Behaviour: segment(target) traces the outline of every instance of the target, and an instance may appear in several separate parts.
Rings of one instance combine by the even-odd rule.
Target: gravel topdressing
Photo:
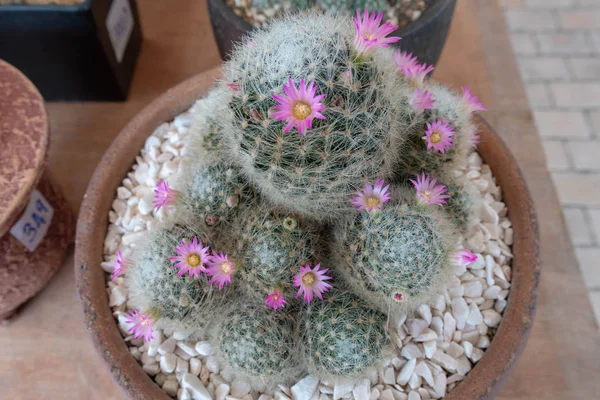
[[[186,137],[200,118],[197,111],[203,100],[199,100],[193,107],[170,122],[159,126],[148,139],[119,190],[108,215],[110,223],[104,245],[105,261],[100,265],[107,273],[107,291],[115,319],[132,355],[143,368],[168,395],[179,399],[308,400],[346,399],[371,400],[440,399],[463,379],[482,357],[500,324],[510,290],[513,232],[501,194],[490,169],[476,152],[470,155],[467,165],[455,172],[471,181],[478,190],[483,203],[479,222],[462,241],[463,246],[473,251],[479,257],[471,265],[456,267],[455,276],[444,294],[419,307],[415,315],[402,315],[390,322],[390,330],[399,352],[380,369],[370,368],[367,379],[334,383],[307,376],[291,387],[281,386],[275,392],[263,393],[252,392],[248,384],[235,378],[229,368],[222,369],[214,356],[212,347],[201,338],[184,342],[176,331],[156,331],[154,340],[145,344],[130,336],[124,314],[128,309],[127,273],[113,281],[109,279],[116,253],[119,248],[127,259],[137,244],[164,218],[165,207],[158,212],[153,209],[154,188],[160,179],[170,180],[177,173],[181,159],[186,153]]]

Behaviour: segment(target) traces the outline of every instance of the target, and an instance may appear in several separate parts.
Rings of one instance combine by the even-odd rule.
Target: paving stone
[[[589,174],[556,172],[551,175],[558,193],[561,204],[575,206],[587,206],[600,207],[600,174]]]
[[[584,9],[559,11],[558,15],[561,26],[566,29],[597,29],[600,25],[600,8],[596,9]]]
[[[569,152],[572,156],[573,163],[575,168],[581,170],[591,170],[600,171],[600,141],[572,141],[567,144]]]
[[[587,108],[600,107],[600,82],[596,82],[592,83],[554,83],[549,85],[557,106],[562,107],[575,108],[573,107]]]
[[[534,41],[534,35],[527,33],[514,33],[509,35],[510,37],[514,52],[518,55],[533,55],[537,53],[537,47]]]
[[[553,103],[550,91],[546,84],[542,83],[526,83],[525,88],[529,103],[532,109],[536,110],[535,109],[551,107]]]
[[[505,12],[506,19],[509,30],[514,32],[519,31],[550,31],[555,30],[558,26],[551,11],[547,10],[530,10],[522,8],[508,8]]]
[[[594,291],[589,293],[590,299],[595,316],[597,325],[599,325],[600,323],[600,291]]]
[[[525,82],[530,82],[542,80],[565,80],[569,78],[566,62],[562,58],[554,57],[518,57],[518,63],[522,78]]]
[[[535,121],[538,131],[543,138],[560,138],[571,139],[575,138],[584,139],[590,137],[590,132],[583,113],[578,111],[535,111],[534,114]]]
[[[586,287],[600,289],[600,263],[597,262],[600,258],[600,248],[577,248],[576,253],[580,268]]]
[[[600,58],[585,57],[587,58],[573,58],[568,61],[576,79],[585,80],[600,80]]]
[[[589,54],[593,52],[594,48],[589,37],[583,32],[566,32],[564,33],[540,33],[536,35],[536,39],[539,44],[539,49],[542,54]]]
[[[578,208],[564,208],[563,211],[569,232],[574,245],[577,246],[589,246],[593,244],[593,237],[587,217],[582,209]]]
[[[542,143],[545,151],[548,168],[552,171],[565,171],[569,169],[569,164],[565,148],[563,143],[559,141],[552,141],[544,140]]]

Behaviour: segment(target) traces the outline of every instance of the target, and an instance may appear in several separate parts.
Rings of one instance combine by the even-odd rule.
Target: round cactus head
[[[152,232],[136,252],[131,266],[128,270],[128,280],[131,303],[141,310],[150,310],[157,319],[157,327],[169,327],[181,333],[200,332],[206,328],[209,316],[225,303],[230,289],[220,291],[209,284],[209,280],[203,271],[208,266],[209,256],[206,239],[202,232],[193,226],[201,224],[175,224],[167,228],[160,228]]]
[[[244,267],[240,271],[240,280],[247,293],[258,300],[263,301],[274,291],[280,293],[287,303],[292,302],[295,297],[292,277],[299,267],[308,264],[313,265],[318,239],[315,225],[293,215],[284,213],[272,212],[264,208],[259,207],[241,215],[236,222],[234,229],[236,238],[236,252]]]
[[[333,291],[325,300],[312,303],[305,309],[301,311],[299,318],[300,328],[305,354],[309,367],[309,373],[315,377],[332,379],[352,377],[357,378],[369,367],[377,364],[383,360],[383,353],[387,353],[387,348],[389,341],[385,328],[386,316],[379,312],[368,308],[363,301],[351,294],[338,291]]]
[[[345,18],[309,13],[305,16],[295,15],[273,23],[265,30],[256,31],[246,44],[238,46],[225,67],[225,79],[236,87],[229,105],[230,117],[222,124],[226,152],[271,203],[304,216],[327,219],[342,215],[351,207],[347,197],[368,180],[372,180],[391,167],[395,152],[390,152],[389,133],[393,128],[395,86],[399,84],[391,60],[391,53],[375,53],[374,58],[359,53],[355,44],[356,29],[349,18]]]
[[[334,250],[337,256],[339,271],[357,294],[362,296],[383,312],[399,309],[405,311],[417,306],[433,297],[448,278],[454,269],[450,257],[457,241],[450,226],[439,212],[431,206],[417,204],[386,207],[379,212],[371,213],[363,212],[347,225],[338,229],[337,240]]]
[[[477,216],[480,210],[481,205],[475,192],[477,190],[472,184],[465,180],[461,179],[445,179],[449,197],[446,204],[443,209],[449,219],[461,233],[466,234],[469,230],[477,221]]]
[[[291,383],[297,378],[302,369],[298,362],[294,340],[294,332],[291,318],[270,312],[262,306],[251,303],[241,302],[231,306],[217,325],[217,329],[214,336],[215,343],[214,347],[219,350],[217,354],[223,365],[231,367],[237,377],[249,381],[255,390],[268,390],[279,384]]]

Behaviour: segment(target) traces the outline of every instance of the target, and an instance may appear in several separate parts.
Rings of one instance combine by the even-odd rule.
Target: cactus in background
[[[155,326],[159,328],[171,328],[184,334],[203,331],[210,321],[209,316],[226,303],[227,290],[220,292],[208,283],[208,278],[201,271],[207,263],[207,254],[201,250],[187,254],[193,268],[194,264],[197,271],[173,267],[177,264],[169,258],[179,255],[176,249],[184,240],[188,245],[196,238],[206,245],[206,237],[197,227],[202,224],[186,222],[175,224],[167,228],[159,228],[150,235],[136,253],[131,267],[127,270],[131,305],[152,315],[156,322]]]
[[[409,310],[434,296],[441,288],[455,269],[450,257],[456,245],[456,237],[451,226],[433,206],[416,204],[409,206],[405,205],[385,207],[380,211],[370,213],[362,212],[345,226],[338,226],[336,234],[337,241],[332,250],[336,255],[336,267],[356,294],[367,300],[374,306],[385,313],[395,309]]]
[[[255,297],[259,301],[263,301],[274,291],[278,291],[288,303],[295,297],[295,291],[292,285],[292,278],[298,267],[308,264],[313,265],[318,239],[315,223],[311,224],[292,215],[271,212],[263,207],[254,209],[243,215],[237,220],[234,228],[237,258],[242,262],[243,266],[240,270],[241,281],[249,296]]]
[[[229,105],[232,117],[223,123],[223,134],[226,153],[268,200],[285,209],[316,219],[330,219],[349,210],[348,196],[367,180],[386,173],[397,153],[390,151],[389,132],[395,130],[393,115],[397,112],[394,99],[401,93],[390,53],[381,53],[379,63],[371,57],[373,50],[356,38],[355,28],[346,20],[311,13],[307,16],[297,16],[274,22],[268,30],[255,32],[250,38],[251,46],[238,46],[225,66],[225,79],[238,87]],[[383,45],[394,39],[381,37],[380,41]]]
[[[266,310],[262,307],[251,303],[241,302],[232,305],[216,325],[216,330],[212,336],[215,342],[212,347],[217,349],[217,355],[222,365],[231,367],[237,378],[248,380],[256,390],[269,390],[278,385],[292,383],[302,372],[303,368],[298,359],[296,345],[294,341],[293,319],[289,316]],[[213,318],[218,317],[216,313]]]
[[[333,379],[353,377],[357,378],[369,367],[375,365],[383,360],[389,341],[385,328],[387,317],[383,314],[370,309],[359,299],[352,294],[334,290],[324,301],[313,303],[301,312],[299,316],[300,332],[310,374],[320,379],[324,378]]]

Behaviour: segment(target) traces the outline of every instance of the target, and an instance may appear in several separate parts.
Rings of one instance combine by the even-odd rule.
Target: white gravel
[[[152,208],[153,189],[160,179],[170,179],[177,173],[181,157],[186,154],[185,137],[197,117],[194,112],[198,104],[170,123],[159,126],[147,140],[136,162],[118,190],[109,215],[109,226],[104,245],[105,260],[101,265],[107,275],[107,289],[114,316],[133,356],[166,393],[179,399],[271,400],[275,399],[322,400],[355,398],[359,400],[397,400],[440,399],[461,381],[483,355],[501,321],[510,287],[513,232],[501,194],[489,168],[475,152],[469,157],[468,165],[455,174],[467,176],[479,190],[483,203],[481,220],[463,241],[463,245],[479,255],[477,261],[466,267],[457,267],[455,277],[446,293],[421,306],[413,316],[400,315],[395,322],[395,342],[399,349],[397,357],[387,360],[381,369],[372,368],[366,373],[369,379],[342,382],[337,385],[307,377],[290,387],[280,386],[276,391],[262,394],[252,392],[243,381],[231,381],[231,371],[221,369],[213,355],[213,349],[205,342],[190,343],[177,340],[177,332],[156,332],[154,341],[144,344],[128,335],[123,315],[127,310],[127,275],[110,282],[110,274],[117,250],[121,249],[125,258],[130,256],[137,240],[142,239],[164,216],[164,208],[157,212]]]

